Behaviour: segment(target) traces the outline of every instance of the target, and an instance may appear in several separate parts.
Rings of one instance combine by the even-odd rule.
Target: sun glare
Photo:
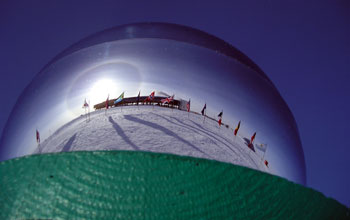
[[[109,94],[110,99],[117,94],[120,89],[115,81],[114,81],[110,79],[100,79],[102,80],[98,80],[91,88],[89,96],[91,104],[93,105],[104,101],[107,99],[107,98]]]

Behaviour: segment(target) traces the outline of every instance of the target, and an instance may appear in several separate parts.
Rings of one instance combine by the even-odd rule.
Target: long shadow
[[[150,114],[156,115],[156,116],[161,118],[169,122],[170,123],[174,124],[180,127],[185,128],[200,135],[205,136],[206,133],[209,137],[211,135],[204,132],[203,133],[205,134],[200,134],[202,133],[198,132],[198,129],[192,126],[186,124],[182,122],[176,118],[172,117],[168,117],[170,118],[177,121],[179,123],[176,123],[161,115],[153,113]],[[216,138],[212,136],[214,139]],[[214,143],[218,146],[215,142]]]
[[[199,127],[202,131],[206,131],[208,134],[209,132],[214,135],[216,134],[214,133],[210,131],[209,131],[201,125],[196,122],[192,120],[188,120],[190,121],[198,127],[198,128],[196,128],[197,130]],[[228,141],[224,138],[223,138],[225,141],[230,142]]]
[[[201,125],[191,120],[192,124],[193,123],[200,128],[204,130],[206,129]],[[251,162],[255,164],[257,168],[259,167],[251,157],[249,155],[248,159],[249,158]],[[246,152],[243,152],[243,149],[239,148],[238,149],[242,154]],[[254,147],[253,149],[248,146],[250,145],[246,145],[255,152]],[[224,137],[223,139],[227,142],[228,142]],[[250,144],[250,140],[248,140],[249,142]]]
[[[162,126],[152,122],[147,121],[134,117],[130,115],[126,115],[123,117],[127,120],[142,124],[158,130],[166,134],[167,135],[171,136],[186,144],[190,146],[196,150],[204,154],[210,158],[211,158],[211,156],[201,150],[186,140],[182,138],[172,131]]]
[[[71,148],[73,143],[76,138],[77,133],[75,133],[67,142],[63,148],[61,152],[68,152]]]
[[[226,146],[226,147],[235,153],[237,152],[233,151],[231,147],[227,144],[215,136],[215,133],[205,130],[204,128],[200,129],[185,123],[174,117],[170,117],[173,119],[182,124],[186,126],[188,126],[194,129],[196,129],[207,135],[212,138]],[[224,138],[223,138],[226,142],[230,143],[229,141]]]
[[[179,123],[175,123],[172,121],[163,116],[153,113],[151,113],[166,120],[171,123],[175,124],[179,126],[184,127],[200,135],[205,135],[211,137],[211,138],[216,140],[216,141],[221,143],[225,146],[236,155],[237,154],[230,146],[219,139],[213,135],[206,131],[187,124],[174,117],[169,116],[171,117],[170,118],[178,122]],[[215,145],[218,146],[215,142],[214,140]],[[205,134],[201,134],[200,132],[201,132]]]
[[[203,132],[207,134],[220,142],[226,146],[234,152],[230,146],[222,141],[216,137],[214,135],[216,134],[210,131],[207,131],[203,126],[191,120],[190,121],[198,127],[198,128],[193,127],[196,129],[200,129]],[[221,138],[228,143],[230,143],[230,141],[223,137]],[[240,149],[239,151],[241,152]]]
[[[199,131],[200,131],[216,140],[224,145],[231,151],[236,155],[237,154],[241,153],[241,154],[245,153],[240,147],[236,148],[239,152],[234,151],[230,146],[221,140],[214,136],[215,134],[215,133],[207,131],[206,130],[204,127],[197,123],[191,120],[190,121],[196,125],[198,126],[196,127],[192,126],[185,123],[174,117],[169,116],[171,117],[170,118],[175,120],[189,129],[198,133],[198,132],[187,127],[188,126]],[[153,113],[151,113],[158,116],[172,123],[176,124],[180,126],[182,126],[176,123],[175,123],[168,119],[163,116]],[[248,160],[249,160],[254,164],[255,164],[258,169],[259,167],[251,157],[249,155]],[[227,143],[230,143],[227,139],[223,138]],[[210,134],[211,133],[213,134]]]
[[[135,150],[140,150],[139,147],[136,146],[125,134],[121,127],[113,120],[111,116],[110,115],[108,119],[111,124],[112,124],[114,129],[115,129],[119,136],[121,136],[124,141],[128,144]]]
[[[40,154],[42,153],[43,147],[42,148],[40,143],[38,146],[38,148],[37,153]],[[34,152],[36,155],[35,151]]]

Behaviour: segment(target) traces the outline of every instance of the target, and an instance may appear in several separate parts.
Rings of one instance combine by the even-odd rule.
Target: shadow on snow
[[[188,145],[198,151],[202,153],[208,157],[211,158],[211,156],[201,150],[192,144],[188,141],[182,138],[175,133],[168,129],[162,126],[152,122],[147,121],[134,117],[130,115],[124,115],[124,118],[127,120],[135,122],[141,124],[145,125],[152,128],[160,131],[166,134],[167,135],[171,136]]]
[[[67,142],[63,148],[61,152],[68,152],[71,148],[73,143],[76,138],[77,133],[75,133]]]
[[[121,127],[113,120],[111,116],[110,115],[108,119],[111,124],[112,124],[114,129],[115,129],[119,136],[121,136],[124,141],[128,144],[135,150],[140,150],[125,134]]]

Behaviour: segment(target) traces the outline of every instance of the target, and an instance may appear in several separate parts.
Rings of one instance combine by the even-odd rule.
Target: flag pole
[[[202,110],[202,112],[201,112],[204,117],[203,122],[204,123],[205,123],[206,111],[206,102]]]
[[[88,113],[88,119],[90,122],[90,100],[89,100]]]
[[[188,118],[189,118],[190,106],[190,98],[186,105],[188,114]]]
[[[86,106],[84,106],[84,109],[85,113],[84,114],[85,120],[87,123],[87,115],[86,110]]]
[[[107,112],[109,105],[109,93],[108,95],[105,106],[106,107],[105,112],[106,117],[107,116]]]
[[[138,107],[138,111],[139,110],[139,106],[140,96],[140,90],[139,92],[137,100],[137,103],[136,103]]]
[[[265,154],[267,150],[267,145],[266,143],[266,148],[263,155],[261,163],[262,162],[264,161]]]

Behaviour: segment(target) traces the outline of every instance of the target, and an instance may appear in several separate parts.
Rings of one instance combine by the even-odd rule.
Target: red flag
[[[235,130],[234,131],[234,135],[236,136],[240,127],[241,122],[240,120]]]
[[[40,144],[40,135],[37,129],[36,132],[36,139],[38,144]]]
[[[186,105],[188,113],[189,112],[190,112],[190,98]]]
[[[218,122],[220,127],[222,123],[223,111],[222,111],[218,114],[219,119]]]
[[[252,145],[256,135],[256,131],[251,138],[250,143]]]
[[[155,91],[153,91],[144,101],[144,102],[148,101],[152,101],[153,100],[155,95]]]
[[[109,105],[109,95],[108,95],[105,106],[106,109],[108,109]]]
[[[267,167],[268,167],[268,161],[266,159],[264,162]]]
[[[83,108],[89,107],[89,105],[86,101],[86,98],[83,105]]]

